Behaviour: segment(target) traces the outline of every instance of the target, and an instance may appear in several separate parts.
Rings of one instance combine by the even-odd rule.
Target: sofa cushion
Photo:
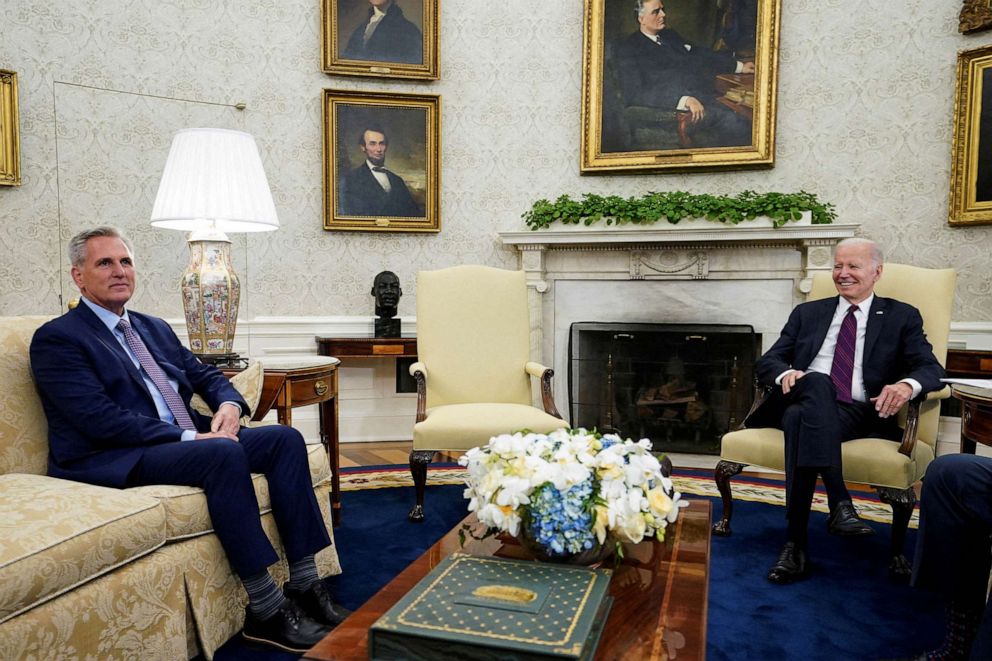
[[[249,408],[249,414],[243,418],[250,419],[257,407],[261,396],[264,382],[264,371],[262,363],[257,360],[246,368],[230,378],[231,384],[243,397]],[[190,402],[191,407],[202,415],[212,416],[213,412],[202,398],[198,395],[194,394]]]
[[[171,485],[150,485],[130,488],[124,491],[156,499],[161,502],[165,510],[166,538],[170,541],[205,534],[212,531],[212,525],[207,508],[206,500],[201,489],[195,487]],[[316,486],[330,479],[330,471],[326,453],[322,445],[314,444],[307,447],[312,486]],[[260,474],[252,474],[252,480],[261,514],[271,511],[271,503],[267,480]]]
[[[37,475],[15,474],[0,475],[0,622],[152,551],[165,543],[165,515],[163,506],[156,500],[140,494]]]
[[[3,376],[4,395],[0,399],[0,473],[32,473],[42,475],[46,474],[48,453],[47,422],[32,377],[29,364],[29,346],[35,330],[52,317],[38,316],[0,317],[0,372]]]

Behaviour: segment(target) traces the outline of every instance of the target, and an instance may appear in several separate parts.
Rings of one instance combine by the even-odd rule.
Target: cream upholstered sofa
[[[193,487],[151,486],[118,490],[47,477],[47,424],[29,370],[28,348],[34,331],[47,317],[0,317],[0,489],[0,659],[90,658],[95,659],[186,659],[202,653],[208,660],[219,646],[242,628],[245,595],[213,532],[202,491]],[[309,450],[312,483],[330,534],[329,467],[323,447],[315,444]],[[264,528],[282,554],[271,512],[267,483],[262,475],[254,478]],[[237,384],[253,408],[259,398],[261,369],[256,367]],[[334,546],[317,554],[321,575],[341,573]],[[287,576],[283,557],[274,572],[278,581]]]

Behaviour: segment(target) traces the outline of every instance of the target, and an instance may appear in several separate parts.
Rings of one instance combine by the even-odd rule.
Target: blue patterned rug
[[[784,542],[784,497],[782,481],[742,476],[734,477],[735,508],[732,537],[712,539],[707,642],[707,660],[869,660],[905,656],[936,644],[942,635],[942,612],[934,596],[890,581],[886,573],[889,540],[888,509],[869,494],[855,494],[855,504],[878,533],[870,538],[839,538],[826,534],[825,497],[819,493],[810,528],[810,554],[814,569],[809,579],[789,586],[772,585],[764,577]],[[425,523],[409,524],[405,517],[414,499],[408,468],[401,466],[342,470],[342,525],[334,531],[344,573],[329,580],[337,599],[351,609],[358,607],[466,515],[466,501],[462,497],[462,468],[450,465],[436,465],[429,472]],[[721,510],[711,471],[676,470],[675,483],[687,497],[713,499],[715,518]],[[264,652],[245,646],[236,636],[217,652],[217,660],[253,659],[270,661],[296,659],[293,655]],[[911,554],[916,530],[908,531],[907,554]]]

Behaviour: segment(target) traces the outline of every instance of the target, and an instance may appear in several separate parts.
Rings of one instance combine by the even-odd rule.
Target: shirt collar
[[[120,316],[88,300],[85,296],[80,296],[81,303],[86,305],[108,329],[114,332],[122,318],[130,323],[126,308],[121,316]]]
[[[375,173],[375,169],[374,168],[378,167],[385,168],[385,166],[384,165],[380,166],[376,166],[372,164],[370,160],[366,159],[365,163],[371,172]]]
[[[872,304],[875,297],[874,293],[872,293],[863,301],[856,305],[861,313],[867,315],[870,310]],[[838,305],[838,309],[846,312],[849,308],[851,304],[840,295]]]

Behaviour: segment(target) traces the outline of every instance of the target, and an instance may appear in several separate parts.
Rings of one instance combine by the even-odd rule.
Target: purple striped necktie
[[[185,430],[197,430],[178,393],[174,390],[160,366],[156,363],[143,341],[127,321],[121,319],[116,327],[123,333],[126,342],[144,370],[161,394],[169,409],[172,413],[178,426]]]
[[[851,305],[842,322],[836,343],[830,375],[835,387],[838,402],[852,403],[852,385],[854,361],[857,333],[857,321],[855,313],[859,306]]]

